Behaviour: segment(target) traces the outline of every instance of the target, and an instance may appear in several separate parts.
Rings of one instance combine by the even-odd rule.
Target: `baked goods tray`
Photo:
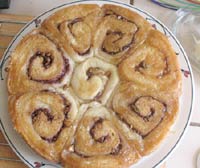
[[[20,158],[30,167],[42,166],[45,167],[51,166],[54,167],[60,166],[53,164],[42,158],[35,153],[24,142],[16,133],[10,123],[11,123],[8,113],[7,106],[6,107],[7,101],[6,80],[6,70],[7,60],[10,54],[17,44],[23,37],[26,34],[39,25],[41,21],[42,21],[57,10],[75,3],[95,3],[102,4],[109,3],[125,7],[137,12],[141,15],[147,20],[155,27],[166,35],[170,41],[173,47],[176,52],[180,65],[182,73],[183,83],[183,92],[182,97],[180,101],[180,110],[178,118],[170,133],[157,150],[147,157],[145,157],[138,163],[133,167],[155,167],[164,161],[178,144],[185,131],[189,121],[192,109],[194,88],[193,87],[193,81],[192,74],[189,62],[185,53],[179,43],[170,31],[161,23],[156,19],[147,13],[137,8],[119,2],[107,1],[101,1],[103,2],[95,1],[80,1],[66,4],[55,8],[48,11],[44,13],[27,24],[23,29],[14,39],[11,44],[5,52],[5,54],[2,58],[0,63],[1,67],[0,104],[1,109],[0,116],[0,123],[4,134],[10,145]],[[17,24],[15,29],[10,31],[12,32],[10,36],[5,34],[3,36],[8,38],[9,43],[12,38],[11,36],[15,34],[15,30],[20,29],[25,22],[23,21]],[[6,48],[4,43],[1,43],[5,46],[1,47],[2,52]],[[12,21],[10,24],[14,24],[16,22]],[[9,30],[9,26],[5,29]],[[1,31],[4,33],[6,31]],[[4,42],[7,40],[3,40]]]

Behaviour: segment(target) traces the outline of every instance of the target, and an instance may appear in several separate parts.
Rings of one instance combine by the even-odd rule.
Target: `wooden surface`
[[[17,32],[29,21],[34,17],[26,16],[13,15],[5,14],[0,14],[0,60],[2,57],[4,52],[11,41],[14,37]],[[0,129],[0,168],[28,168],[12,150],[4,137]],[[164,164],[159,168],[166,168],[165,164]]]
[[[8,45],[11,41],[17,32],[19,32],[22,27],[29,21],[34,17],[26,16],[13,15],[5,14],[0,14],[0,60],[3,55],[4,52]]]

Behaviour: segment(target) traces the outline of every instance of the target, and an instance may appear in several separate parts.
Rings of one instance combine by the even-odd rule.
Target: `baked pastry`
[[[75,121],[78,110],[77,104],[73,98],[67,90],[63,93],[47,90],[32,92],[25,93],[21,95],[13,95],[9,97],[9,109],[15,129],[21,134],[28,144],[42,156],[52,161],[56,162],[60,162],[60,155],[63,148],[65,144],[69,143],[74,131],[73,121]]]
[[[119,75],[121,78],[121,80],[131,81],[149,89],[166,90],[170,90],[179,92],[181,83],[181,76],[178,64],[177,57],[174,51],[168,41],[165,35],[160,32],[156,30],[151,30],[148,35],[144,43],[139,46],[138,48],[131,52],[129,54],[128,58],[124,59],[119,66]]]
[[[45,35],[43,30],[39,29],[40,30],[35,30],[23,38],[17,46],[15,50],[12,54],[12,59],[10,60],[8,77],[7,84],[9,93],[13,94],[24,93],[30,91],[35,91],[47,89],[51,87],[59,87],[65,85],[69,85],[70,80],[74,65],[73,61],[71,59],[64,51]]]
[[[106,103],[115,87],[118,84],[119,80],[117,72],[117,68],[115,66],[96,58],[89,58],[84,62],[78,65],[74,71],[74,73],[71,82],[72,87],[77,95],[78,96],[82,99],[86,101],[92,101],[96,100],[104,104]]]
[[[74,61],[79,62],[83,61],[88,58],[93,56],[93,38],[94,34],[93,33],[96,29],[96,27],[98,23],[98,16],[100,9],[98,5],[95,5],[89,4],[87,5],[76,5],[60,10],[48,18],[43,24],[43,28],[47,29],[50,33],[49,34],[52,38],[57,40],[63,47],[66,51],[74,60]]]
[[[100,58],[104,60],[114,64],[118,64],[126,55],[127,51],[128,51],[132,48],[134,48],[138,45],[143,42],[145,38],[148,33],[148,31],[152,29],[152,27],[146,20],[136,13],[127,9],[123,8],[113,5],[104,5],[102,8],[102,18],[96,32],[94,37],[94,41],[95,55]]]
[[[144,87],[138,86],[131,82],[127,82],[121,84],[114,95],[113,102],[112,106],[114,111],[122,122],[120,122],[122,130],[131,144],[136,147],[141,155],[145,155],[151,152],[160,142],[164,137],[169,130],[170,127],[174,121],[178,111],[178,101],[177,94],[167,91],[163,92],[155,90],[151,90]],[[124,122],[125,126],[122,126]]]
[[[9,95],[9,112],[15,129],[36,152],[47,159],[61,164],[66,168],[105,168],[127,168],[138,161],[142,157],[153,151],[166,136],[177,115],[179,106],[179,98],[181,91],[181,76],[178,62],[174,51],[165,35],[154,29],[143,17],[128,9],[113,5],[106,5],[100,6],[92,4],[81,4],[67,7],[56,12],[42,23],[40,27],[27,34],[19,43],[11,56],[8,73],[7,84]]]
[[[74,136],[74,140],[72,146],[69,147],[63,150],[62,155],[63,162],[66,167],[73,167],[86,168],[90,167],[103,168],[105,167],[110,168],[114,168],[118,167],[121,168],[128,167],[132,164],[138,160],[139,156],[134,148],[131,148],[123,136],[117,128],[118,127],[114,121],[115,116],[111,113],[104,107],[94,102],[89,105],[84,105],[80,108],[84,113],[79,123]]]

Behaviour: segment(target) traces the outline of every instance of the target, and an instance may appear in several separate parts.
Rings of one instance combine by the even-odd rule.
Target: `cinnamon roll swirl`
[[[104,5],[102,8],[103,14],[102,18],[95,34],[94,41],[95,55],[100,58],[111,63],[116,64],[120,62],[125,56],[125,54],[130,48],[134,48],[144,40],[148,32],[151,28],[150,24],[143,18],[136,13],[133,12],[129,10],[118,6],[112,5]]]
[[[10,96],[9,101],[9,111],[11,115],[14,126],[18,133],[20,133],[30,146],[35,150],[42,156],[52,161],[59,162],[61,152],[65,144],[69,143],[72,137],[74,129],[73,124],[77,114],[77,105],[74,99],[69,92],[62,93],[45,90],[42,91],[25,93],[21,95],[14,95]]]
[[[93,33],[96,28],[96,26],[98,22],[98,16],[100,9],[98,5],[84,4],[86,5],[79,5],[73,6],[60,10],[53,15],[49,18],[43,23],[43,27],[49,31],[51,36],[55,39],[56,38],[58,42],[62,44],[62,45],[70,56],[77,62],[80,62],[88,58],[93,56]]]
[[[178,110],[178,104],[179,104],[177,95],[175,93],[165,92],[159,92],[155,90],[147,90],[146,88],[140,87],[129,82],[130,83],[122,83],[119,87],[114,95],[112,106],[119,119],[132,131],[132,134],[138,134],[142,139],[142,143],[139,138],[128,138],[132,144],[136,145],[137,150],[143,155],[145,155],[152,151],[160,142],[164,137],[168,131],[174,120],[177,114]]]
[[[112,92],[116,86],[119,80],[118,78],[117,69],[116,67],[99,59],[95,58],[91,58],[78,65],[75,70],[71,81],[72,87],[77,95],[79,97],[83,100],[86,101],[90,101],[95,100],[100,102],[103,104],[105,104],[109,98]]]
[[[86,168],[90,167],[103,168],[105,167],[110,168],[115,168],[117,167],[122,168],[127,167],[138,160],[139,154],[138,156],[137,151],[130,147],[126,140],[125,140],[123,136],[119,131],[116,125],[113,121],[113,117],[111,113],[104,107],[100,105],[88,107],[85,112],[77,127],[75,135],[73,144],[69,147],[62,151],[62,160],[64,164],[64,167],[73,167]]]
[[[132,81],[144,87],[160,90],[169,90],[180,91],[181,81],[181,75],[179,66],[176,55],[174,51],[169,43],[167,38],[160,32],[156,30],[151,30],[148,36],[144,43],[131,53],[129,57],[122,61],[122,62],[119,66],[119,75],[122,80]]]
[[[42,30],[34,30],[33,32],[24,37],[20,43],[17,46],[13,53],[12,52],[9,68],[7,83],[9,93],[13,94],[20,93],[24,93],[30,91],[34,91],[46,89],[50,87],[58,87],[64,85],[69,85],[70,80],[73,69],[74,64],[72,60],[66,55],[64,51],[60,48],[52,41],[48,37],[44,35]]]

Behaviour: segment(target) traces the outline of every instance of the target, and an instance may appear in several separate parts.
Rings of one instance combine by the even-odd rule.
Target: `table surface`
[[[200,102],[200,73],[195,70],[193,70],[194,79],[195,83],[195,100],[194,105],[193,112],[190,125],[185,135],[180,142],[179,145],[168,158],[165,163],[163,167],[170,168],[179,168],[177,167],[186,168],[196,168],[196,159],[197,155],[200,150],[200,109],[198,106]],[[5,10],[0,10],[0,13],[10,13],[15,14],[35,16],[44,11],[48,9],[63,3],[69,2],[69,0],[15,0],[11,0],[11,5],[9,9]],[[154,4],[149,0],[135,0],[134,5],[138,7],[151,14],[162,21],[164,24],[167,23],[167,16],[174,13],[174,11],[158,6]],[[22,168],[26,167],[20,161],[16,161],[15,165],[10,166],[6,164],[6,158],[1,159],[1,152],[7,153],[7,158],[10,158],[10,155],[16,159],[14,153],[7,152],[9,147],[6,145],[6,141],[4,138],[0,138],[0,167],[4,168]],[[129,3],[133,0],[121,0],[121,2]],[[0,137],[2,137],[1,132]],[[1,30],[1,24],[0,27]]]

